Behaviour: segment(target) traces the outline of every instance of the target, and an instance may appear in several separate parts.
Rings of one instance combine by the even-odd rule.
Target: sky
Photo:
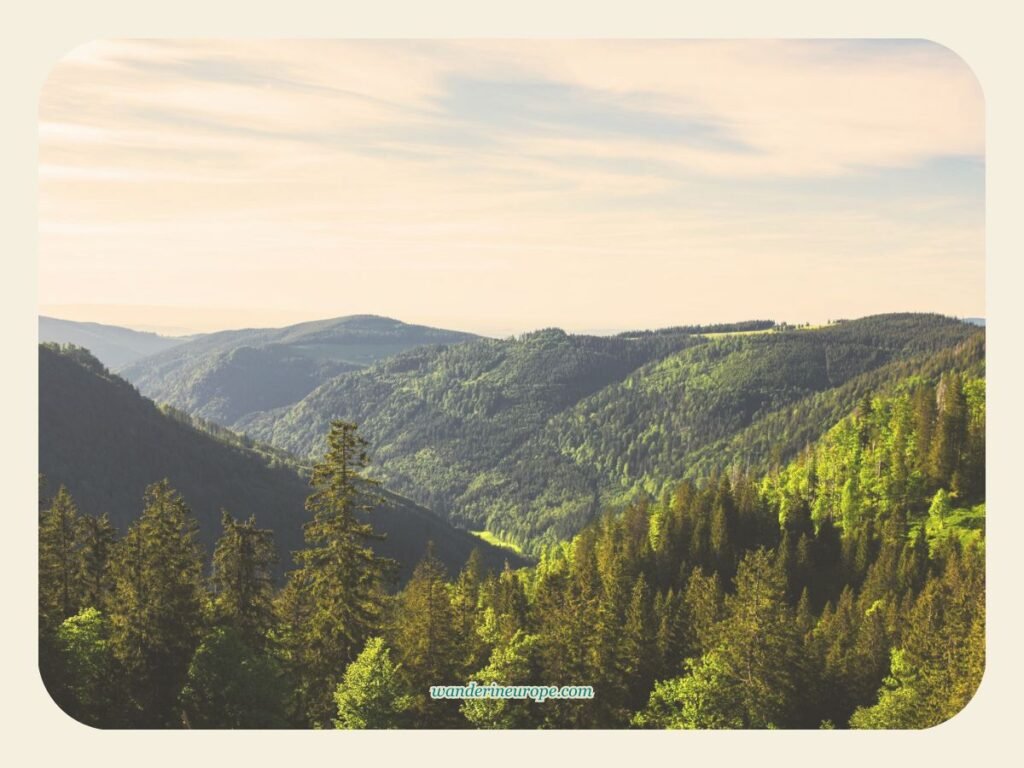
[[[76,47],[54,67],[39,97],[39,312],[168,333],[282,325],[305,320],[365,313],[498,336],[546,327],[596,332],[748,319],[814,323],[890,311],[933,311],[956,316],[984,316],[984,95],[969,68],[953,51],[927,41],[282,40],[107,40]]]

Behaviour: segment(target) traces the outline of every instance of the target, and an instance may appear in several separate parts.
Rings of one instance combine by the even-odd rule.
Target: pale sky
[[[74,49],[55,67],[40,96],[40,312],[175,333],[274,324],[361,313],[498,335],[549,326],[598,331],[759,318],[804,322],[890,311],[935,311],[958,316],[984,316],[984,104],[980,87],[965,63],[944,47],[919,41],[100,41]]]

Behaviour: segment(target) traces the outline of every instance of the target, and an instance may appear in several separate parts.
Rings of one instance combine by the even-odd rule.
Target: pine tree
[[[313,491],[305,505],[314,518],[304,526],[306,548],[294,553],[298,568],[289,575],[294,589],[307,594],[293,597],[307,607],[301,613],[302,626],[284,628],[294,639],[292,663],[306,720],[313,725],[329,727],[337,709],[332,696],[348,664],[354,660],[368,639],[380,627],[384,585],[393,563],[377,556],[369,544],[384,537],[375,533],[372,525],[358,518],[378,507],[381,497],[374,491],[378,483],[363,474],[369,463],[365,440],[358,435],[356,424],[333,420],[327,440],[328,449],[322,460],[314,465],[311,480]]]
[[[257,528],[254,516],[243,524],[235,519],[226,510],[222,514],[223,533],[214,550],[211,582],[216,612],[221,620],[237,629],[243,642],[257,651],[264,647],[267,633],[274,623],[273,598],[273,567],[278,562],[271,531]]]
[[[898,576],[899,590],[904,593],[918,593],[923,586],[928,575],[929,559],[929,550],[926,532],[924,525],[919,525],[912,538],[908,538],[901,555],[898,570]]]
[[[39,527],[39,616],[41,633],[52,633],[64,620],[78,612],[81,600],[81,576],[82,568],[79,513],[71,496],[65,487],[61,486],[51,504],[41,515]]]
[[[961,461],[967,441],[968,419],[967,403],[960,374],[954,371],[942,376],[937,393],[937,411],[935,432],[930,455],[930,474],[935,487],[943,486],[958,489],[961,482],[960,477]]]
[[[658,682],[652,692],[647,706],[633,718],[632,725],[643,728],[684,729],[737,729],[751,726],[743,719],[744,704],[732,673],[715,650],[686,662],[687,675],[679,678]]]
[[[115,658],[124,672],[129,723],[144,727],[168,727],[182,724],[176,702],[201,633],[206,595],[203,584],[197,523],[183,500],[165,480],[146,488],[144,512],[118,544],[114,564],[114,591],[110,605],[111,643]]]
[[[681,596],[670,589],[667,593],[657,593],[654,604],[654,612],[657,623],[656,637],[658,666],[655,672],[656,680],[672,676],[679,671],[686,649],[686,634],[684,630],[685,613]]]
[[[723,593],[717,573],[705,576],[699,568],[695,568],[688,581],[683,601],[686,615],[687,639],[687,655],[699,656],[713,648],[715,627],[722,617],[724,609],[723,602]]]
[[[656,618],[654,614],[650,592],[644,575],[640,574],[634,585],[626,611],[625,621],[622,631],[622,655],[624,663],[624,678],[628,692],[626,706],[632,711],[638,709],[647,699],[660,665]]]
[[[969,701],[977,689],[984,669],[984,563],[981,548],[973,545],[961,556],[955,548],[949,554],[941,579],[931,579],[915,603],[901,647],[892,651],[890,673],[881,689],[876,704],[856,710],[849,723],[856,728],[927,728],[941,723],[957,714]]]
[[[91,606],[101,610],[106,610],[108,601],[113,589],[111,566],[113,554],[117,539],[117,534],[106,513],[99,516],[86,516],[82,518],[81,534],[82,542],[82,606]]]
[[[472,551],[452,590],[452,606],[455,625],[457,629],[456,638],[459,647],[457,653],[459,672],[467,674],[483,665],[486,660],[489,650],[478,629],[478,613],[482,585],[485,575],[482,557],[480,549],[475,547]]]
[[[725,681],[737,687],[739,702],[738,713],[747,728],[789,727],[795,724],[797,687],[801,679],[800,668],[801,643],[796,634],[792,613],[785,601],[786,584],[783,577],[767,552],[759,549],[745,556],[737,570],[735,594],[725,597],[726,616],[713,631],[715,638],[715,653],[721,665],[721,673]]]
[[[406,686],[411,693],[413,714],[419,726],[441,727],[458,721],[456,702],[444,700],[432,701],[428,695],[430,685],[449,685],[460,679],[459,641],[457,637],[455,619],[443,564],[433,554],[433,546],[428,544],[428,551],[424,559],[418,564],[405,588],[397,598],[395,627],[393,631],[393,644]]]

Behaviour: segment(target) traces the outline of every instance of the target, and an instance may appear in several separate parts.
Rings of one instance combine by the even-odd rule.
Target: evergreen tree
[[[82,518],[81,534],[82,544],[82,604],[105,611],[113,588],[111,565],[117,537],[116,531],[110,522],[109,517],[105,513],[99,516],[86,516]]]
[[[715,628],[723,613],[723,594],[717,573],[705,576],[699,568],[695,568],[688,581],[683,602],[686,614],[687,639],[688,655],[698,656],[712,649],[715,639]]]
[[[64,620],[78,611],[81,601],[81,576],[82,568],[80,532],[80,517],[76,506],[70,494],[65,487],[61,486],[49,507],[41,515],[39,527],[39,616],[41,633],[53,632]]]
[[[929,459],[932,481],[936,487],[945,484],[950,487],[959,488],[962,481],[960,473],[962,455],[966,446],[968,426],[968,410],[961,377],[958,372],[954,371],[942,376],[937,392],[937,405],[936,426]]]
[[[291,661],[298,681],[304,717],[313,725],[329,727],[337,708],[332,696],[348,664],[358,655],[366,641],[380,626],[384,584],[393,564],[375,554],[369,542],[383,538],[358,517],[378,507],[380,498],[375,491],[378,482],[363,475],[368,463],[365,440],[358,435],[356,424],[333,420],[327,439],[328,449],[322,460],[314,465],[311,480],[313,491],[305,505],[314,518],[304,527],[306,547],[294,554],[298,568],[289,575],[294,589],[308,594],[295,598],[305,603],[306,609],[300,612],[301,625],[283,630],[296,640]]]
[[[181,717],[176,702],[202,630],[206,597],[202,576],[202,563],[196,521],[182,499],[165,480],[146,488],[143,513],[118,545],[114,563],[114,591],[110,606],[111,644],[114,656],[123,672],[126,689],[124,693],[128,723],[144,727],[164,727],[181,725]]]
[[[624,667],[624,678],[627,688],[626,706],[632,711],[637,710],[647,699],[660,664],[656,619],[650,594],[644,574],[640,574],[634,585],[626,612],[625,621],[622,631],[622,652]]]
[[[926,728],[939,724],[952,717],[970,701],[980,683],[984,668],[984,557],[979,547],[970,546],[961,557],[954,548],[949,555],[941,579],[930,580],[914,605],[907,631],[899,648],[893,651],[889,675],[881,689],[876,704],[856,710],[850,721],[854,728]]]
[[[253,649],[262,649],[268,632],[274,622],[273,599],[273,567],[278,562],[271,531],[257,528],[254,517],[243,523],[235,519],[225,510],[222,514],[223,533],[214,550],[211,582],[215,608],[219,618],[239,631],[242,641]]]
[[[792,612],[786,604],[784,578],[765,550],[759,549],[745,556],[739,565],[735,582],[736,592],[725,599],[725,618],[713,629],[716,656],[721,665],[721,674],[725,680],[738,685],[740,706],[737,712],[746,726],[751,728],[782,727],[794,725],[795,701],[800,674],[801,643],[796,635]]]
[[[486,660],[489,649],[479,630],[478,623],[478,611],[480,606],[482,585],[485,578],[485,573],[480,548],[474,548],[471,553],[452,590],[452,600],[453,620],[456,628],[457,660],[460,678],[481,666]]]
[[[434,555],[431,544],[426,555],[415,569],[409,582],[397,599],[393,636],[393,643],[405,683],[412,696],[414,716],[424,725],[440,728],[445,721],[457,721],[457,705],[450,701],[434,701],[429,698],[428,692],[431,685],[448,685],[460,679],[459,640],[444,567]]]

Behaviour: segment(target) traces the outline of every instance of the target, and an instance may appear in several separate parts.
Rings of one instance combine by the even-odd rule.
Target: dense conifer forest
[[[261,526],[273,528],[278,576],[292,565],[292,553],[303,545],[304,501],[309,489],[307,464],[279,451],[168,406],[158,406],[142,396],[127,382],[110,372],[85,349],[44,344],[39,348],[40,420],[39,469],[46,480],[40,492],[49,498],[64,484],[84,512],[107,515],[115,529],[123,534],[140,513],[146,487],[165,478],[186,498],[196,520],[200,545],[208,555],[221,532],[222,509],[255,517]],[[491,547],[465,531],[459,530],[420,505],[384,489],[381,503],[374,509],[374,524],[387,538],[375,544],[381,555],[399,561],[399,578],[405,580],[426,550],[426,541],[433,540],[437,556],[451,569],[460,569],[473,549],[480,546],[488,568],[500,568],[509,557],[515,566],[523,562],[512,553]]]
[[[675,329],[600,339],[544,330],[513,341],[477,340],[408,350],[335,377],[294,406],[265,414],[250,434],[274,441],[276,451],[226,431],[216,443],[290,476],[306,464],[301,533],[283,566],[276,520],[243,504],[219,512],[217,530],[205,540],[192,504],[208,504],[208,488],[153,477],[139,494],[135,513],[115,522],[89,492],[70,493],[66,467],[41,480],[39,519],[39,666],[51,695],[72,717],[99,727],[236,728],[923,728],[943,722],[965,706],[980,683],[985,658],[985,331],[939,316],[894,315],[799,330],[763,322],[722,329]],[[378,512],[390,489],[437,504],[452,522],[514,541],[535,556],[529,564],[506,551],[502,568],[486,544],[457,562],[426,542],[413,563],[399,563],[382,548]],[[82,350],[43,347],[40,364],[61,372],[61,398],[73,408],[80,377],[188,430],[179,450],[203,450],[215,430],[159,410]],[[588,700],[432,699],[429,687],[470,683],[590,685],[595,695]],[[88,430],[76,434],[68,462],[90,449]],[[40,426],[53,442],[62,438],[55,422]]]

